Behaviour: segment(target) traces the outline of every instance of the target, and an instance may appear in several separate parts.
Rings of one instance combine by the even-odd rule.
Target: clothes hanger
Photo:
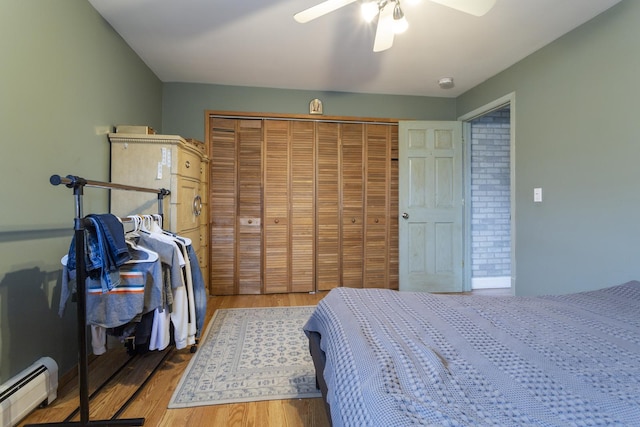
[[[150,219],[150,215],[139,215],[140,219],[140,231],[145,232],[150,234],[151,232],[150,228],[152,223]]]
[[[159,226],[162,230],[163,226],[163,219],[162,215],[156,214],[154,214],[153,217],[155,221]]]
[[[145,263],[154,262],[159,259],[157,253],[146,248],[138,245],[134,242],[130,240],[126,240],[126,242],[133,250],[143,252],[149,255],[146,259],[132,259],[126,262],[126,264],[141,263]]]
[[[148,254],[148,258],[138,260],[134,259],[126,262],[127,264],[134,263],[151,262],[155,262],[158,258],[158,254],[155,252],[143,247],[138,245],[130,239],[125,238],[125,242],[133,249]],[[127,233],[125,237],[135,237],[140,230],[143,226],[142,218],[138,215],[131,215],[126,217],[131,219],[134,224],[134,229]],[[68,254],[65,254],[61,259],[61,264],[66,266],[68,262]]]
[[[165,230],[161,228],[157,221],[157,217],[160,215],[148,215],[150,224],[149,231],[152,233],[156,233],[164,235],[174,239],[180,239],[181,243],[185,244],[187,246],[191,245],[192,243],[191,239],[185,237],[179,236],[174,233]]]
[[[131,220],[132,223],[133,221],[133,230],[129,231],[126,235],[127,236],[138,236],[139,228],[140,218],[136,215],[130,215],[126,217]]]
[[[156,215],[152,215],[154,216],[151,216],[150,227],[150,231],[154,233],[164,233],[164,230],[162,229],[161,222],[158,222],[158,219]]]
[[[187,246],[190,246],[192,243],[191,239],[186,237],[181,236],[171,232],[167,231],[161,229],[160,232],[165,235],[171,238],[181,240],[179,241]]]
[[[178,239],[187,246],[193,245],[191,239],[186,237],[180,236],[174,233],[167,231],[162,228],[162,217],[159,215],[154,215],[154,217],[158,218],[159,216],[160,220],[159,222],[160,226],[154,229],[153,230],[168,236],[175,239]]]

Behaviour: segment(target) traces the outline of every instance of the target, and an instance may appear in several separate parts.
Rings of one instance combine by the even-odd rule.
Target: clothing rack
[[[80,417],[80,422],[71,422],[36,424],[31,425],[64,426],[72,425],[77,426],[143,426],[145,419],[141,418],[106,420],[89,420],[88,363],[86,313],[86,283],[84,234],[87,223],[83,216],[83,198],[84,187],[91,187],[152,193],[157,194],[159,215],[163,215],[163,198],[171,193],[166,189],[153,189],[100,181],[94,181],[71,175],[64,177],[57,175],[52,175],[49,182],[55,186],[62,184],[73,189],[75,201],[75,217],[74,221],[77,292],[77,317],[78,327],[79,361],[78,373],[79,377]]]

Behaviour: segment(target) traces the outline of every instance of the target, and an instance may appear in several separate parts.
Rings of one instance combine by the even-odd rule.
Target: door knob
[[[409,214],[405,212],[404,214],[403,212],[402,218],[405,219],[405,220],[409,218]]]

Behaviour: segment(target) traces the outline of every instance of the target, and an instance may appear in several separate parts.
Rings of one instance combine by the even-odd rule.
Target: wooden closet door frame
[[[234,119],[282,120],[324,122],[354,123],[395,125],[397,126],[402,119],[394,118],[378,118],[368,117],[346,116],[313,115],[309,114],[288,114],[257,112],[248,112],[225,110],[205,110],[204,114],[205,130],[205,139],[208,150],[210,149],[211,135],[210,118],[215,117]],[[213,244],[211,241],[212,237],[210,232],[211,228],[211,224],[206,224],[209,231],[210,249]],[[314,280],[314,292],[317,291],[317,284]],[[210,199],[208,205],[211,210],[212,203]],[[389,212],[389,215],[399,214],[397,212]],[[209,265],[213,264],[214,260],[209,260]],[[264,293],[264,282],[262,284],[262,293]],[[317,244],[317,238],[314,244],[314,251]],[[209,222],[211,217],[211,213],[208,214]]]

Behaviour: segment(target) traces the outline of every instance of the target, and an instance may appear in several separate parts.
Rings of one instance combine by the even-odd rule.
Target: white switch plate
[[[542,188],[534,188],[534,202],[542,202]]]

